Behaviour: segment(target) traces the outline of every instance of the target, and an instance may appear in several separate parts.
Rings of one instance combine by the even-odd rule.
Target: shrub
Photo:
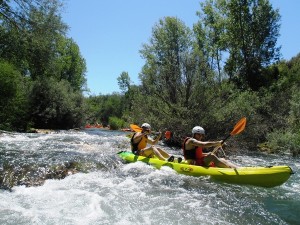
[[[125,121],[119,118],[115,117],[109,117],[109,121],[110,129],[115,130],[117,130],[124,127],[125,123]]]
[[[267,143],[268,147],[270,148],[272,153],[292,153],[294,156],[299,154],[300,152],[300,132],[296,133],[289,131],[278,130],[268,134],[267,137],[268,142]]]

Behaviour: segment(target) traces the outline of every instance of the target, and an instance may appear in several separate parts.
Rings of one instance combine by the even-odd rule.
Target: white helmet
[[[143,123],[141,127],[144,128],[151,129],[151,128],[150,124],[146,123]]]
[[[192,129],[192,133],[194,134],[198,134],[196,133],[201,134],[205,134],[205,130],[200,126],[196,126]]]

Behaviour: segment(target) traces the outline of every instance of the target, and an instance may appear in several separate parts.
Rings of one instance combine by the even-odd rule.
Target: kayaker
[[[147,136],[151,134],[151,128],[150,124],[146,123],[143,123],[141,127],[143,131],[134,133],[131,139],[131,143],[132,151],[134,154],[151,158],[155,155],[158,159],[166,161],[173,162],[175,157],[169,154],[165,151],[160,148],[153,146],[157,144],[161,136],[161,131],[154,141],[153,139]],[[183,160],[180,158],[178,158],[178,162],[180,162]],[[147,147],[147,144],[149,144],[152,146]]]
[[[217,147],[223,145],[222,141],[202,141],[204,138],[205,134],[205,130],[200,126],[195,126],[192,130],[193,138],[189,137],[185,139],[183,146],[183,151],[184,157],[187,161],[189,164],[203,166],[213,166],[227,168],[237,168],[237,166],[226,160],[222,158],[218,158],[216,155],[209,153],[205,153],[204,154],[203,149],[209,147]]]

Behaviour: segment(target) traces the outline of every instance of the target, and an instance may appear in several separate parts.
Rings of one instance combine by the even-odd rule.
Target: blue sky
[[[182,20],[185,24],[191,28],[193,24],[197,22],[198,18],[195,14],[200,8],[200,4],[203,0],[112,0],[67,0],[63,14],[63,20],[70,28],[68,35],[78,44],[81,53],[87,64],[87,85],[90,90],[90,95],[109,94],[116,92],[120,92],[119,87],[117,82],[117,78],[123,71],[128,72],[130,77],[134,84],[139,84],[138,75],[144,63],[139,53],[143,43],[148,43],[152,33],[152,27],[162,18],[168,16],[175,16]],[[300,46],[299,42],[300,38],[299,19],[300,0],[270,0],[273,7],[279,9],[281,16],[281,22],[280,37],[277,42],[282,47],[281,52],[284,59],[288,60],[300,52]]]

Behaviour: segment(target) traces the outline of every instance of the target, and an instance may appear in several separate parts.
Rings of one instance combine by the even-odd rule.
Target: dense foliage
[[[66,129],[82,126],[87,123],[109,125],[112,130],[127,127],[132,123],[139,124],[146,122],[152,124],[154,130],[171,130],[173,134],[173,143],[180,144],[183,138],[189,135],[193,126],[200,125],[206,129],[208,139],[222,138],[228,134],[239,119],[246,116],[248,120],[246,131],[237,137],[241,146],[245,144],[252,149],[259,147],[264,150],[279,152],[288,150],[296,156],[300,150],[300,106],[299,102],[300,92],[300,54],[288,61],[280,60],[280,46],[276,45],[279,34],[280,20],[279,11],[274,9],[268,0],[207,0],[199,5],[199,11],[195,13],[200,17],[192,28],[187,27],[178,17],[163,17],[154,25],[149,42],[144,44],[140,51],[145,63],[139,75],[140,85],[132,84],[129,74],[123,70],[117,80],[121,93],[84,97],[83,92],[87,90],[85,74],[86,70],[85,62],[76,43],[65,35],[68,28],[61,20],[60,12],[63,2],[59,0],[45,0],[41,1],[31,0],[5,0],[1,3],[0,12],[0,129],[13,130],[25,130],[30,127],[41,128]]]
[[[86,100],[87,109],[86,112],[87,119],[87,123],[91,124],[95,124],[100,123],[104,126],[108,126],[109,124],[110,117],[122,118],[123,106],[123,101],[124,97],[122,95],[118,94],[110,94],[112,95],[93,96],[89,96]],[[116,127],[119,128],[121,127]]]
[[[86,89],[85,85],[86,81],[85,76],[86,68],[85,61],[80,54],[79,48],[75,42],[66,36],[67,25],[62,22],[60,12],[63,3],[58,0],[46,1],[23,0],[5,1],[1,1],[0,14],[0,53],[1,101],[0,124],[0,129],[26,130],[32,126],[36,128],[52,128],[63,129],[77,127],[83,123],[84,117],[83,97],[82,91]]]

